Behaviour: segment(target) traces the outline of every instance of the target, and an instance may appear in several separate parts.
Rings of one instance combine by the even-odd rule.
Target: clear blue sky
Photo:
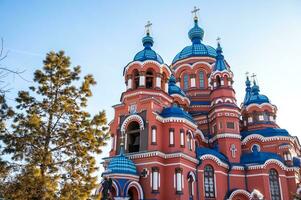
[[[42,61],[48,51],[53,50],[65,50],[66,54],[70,56],[74,65],[82,65],[83,74],[92,73],[99,84],[93,89],[94,95],[89,102],[89,109],[92,113],[105,108],[109,121],[113,118],[113,110],[111,106],[119,102],[120,94],[125,88],[122,72],[124,66],[133,59],[135,53],[142,49],[141,39],[144,34],[144,25],[149,20],[153,23],[152,32],[155,42],[154,48],[163,58],[166,63],[170,64],[174,56],[185,46],[191,44],[186,34],[193,24],[191,11],[194,6],[199,7],[200,26],[205,30],[204,43],[215,46],[217,36],[221,37],[225,57],[230,64],[234,73],[235,86],[238,102],[242,101],[244,94],[244,80],[246,71],[257,73],[261,92],[267,95],[278,108],[278,123],[282,128],[286,128],[292,135],[297,135],[301,139],[300,117],[301,109],[300,105],[301,99],[300,79],[301,69],[300,59],[301,49],[301,0],[265,0],[233,1],[208,0],[190,1],[186,0],[144,1],[139,0],[123,1],[108,1],[50,0],[46,1],[34,0],[21,1],[13,0],[0,0],[0,35],[5,41],[5,48],[10,52],[7,58],[2,64],[14,69],[27,70],[22,76],[31,81],[33,72],[38,68],[42,67]],[[9,77],[11,91],[9,95],[12,104],[18,90],[27,88],[31,84],[15,77]]]

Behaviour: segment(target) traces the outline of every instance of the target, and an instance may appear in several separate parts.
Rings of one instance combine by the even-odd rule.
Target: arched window
[[[146,73],[146,88],[153,88],[154,84],[153,81],[154,83],[154,74],[152,70],[148,70]]]
[[[270,190],[271,194],[271,200],[281,200],[280,188],[279,183],[279,177],[278,173],[275,169],[271,169],[269,173]]]
[[[220,76],[217,76],[216,79],[217,87],[220,87],[221,85],[221,80]]]
[[[204,88],[205,86],[205,81],[204,76],[205,78],[204,73],[205,72],[201,71],[199,73],[199,82],[200,86],[199,84],[200,88]]]
[[[263,114],[263,120],[267,122],[268,120],[269,122],[269,116],[267,111],[266,110]]]
[[[138,70],[134,70],[133,75],[134,82],[133,83],[133,89],[137,89],[139,86],[139,74]]]
[[[128,148],[127,148],[129,153],[134,152],[139,152],[140,146],[140,126],[138,122],[134,121],[129,124],[127,129],[126,132],[126,144]]]
[[[187,145],[189,150],[192,150],[193,140],[192,136],[190,132],[187,132]]]
[[[184,74],[183,82],[184,84],[184,90],[188,90],[189,84],[189,75],[188,74]]]
[[[214,170],[212,166],[210,165],[206,165],[204,171],[204,183],[205,197],[208,198],[214,198],[215,196],[215,189],[214,174]]]
[[[194,181],[195,181],[193,176],[190,172],[188,175],[188,186],[189,196],[189,200],[193,200],[194,196]]]
[[[166,87],[167,77],[165,73],[162,74],[161,83],[161,87],[164,92],[166,89]]]

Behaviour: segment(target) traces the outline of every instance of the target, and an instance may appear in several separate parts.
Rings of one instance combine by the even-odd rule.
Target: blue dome
[[[109,162],[107,170],[102,174],[112,174],[116,173],[123,174],[128,174],[137,175],[137,170],[135,165],[133,161],[129,159],[123,154],[122,154],[115,157]]]
[[[242,139],[243,139],[248,136],[253,134],[257,134],[262,136],[265,137],[281,136],[285,136],[289,137],[290,136],[287,130],[278,128],[263,128],[265,129],[254,130],[250,130],[241,132]]]
[[[204,155],[208,154],[216,156],[216,157],[225,162],[227,162],[227,160],[228,160],[226,156],[221,153],[217,150],[215,149],[211,149],[203,147],[198,147],[196,151],[197,155],[198,158]]]
[[[216,61],[214,67],[214,69],[212,70],[216,71],[220,71],[227,70],[227,66],[225,62],[224,57],[222,54],[223,53],[222,49],[220,45],[220,43],[218,43],[218,46],[216,50],[217,55],[216,57]]]
[[[175,75],[171,75],[169,81],[168,90],[168,94],[170,95],[174,94],[178,94],[184,97],[186,97],[186,95],[181,88],[176,85],[176,80],[174,76]]]
[[[192,45],[188,46],[187,46],[180,52],[176,55],[172,62],[173,63],[177,62],[178,61],[189,57],[198,56],[213,57],[214,59],[217,55],[216,51],[213,47],[206,45],[202,44],[202,40],[204,35],[204,31],[198,25],[198,21],[196,20],[195,19],[194,26],[189,32],[188,35],[191,41],[192,41]]]
[[[134,58],[134,61],[138,61],[153,60],[159,62],[161,64],[165,63],[164,62],[161,56],[154,51],[151,47],[152,47],[154,42],[152,37],[148,34],[144,37],[143,37],[142,41],[144,48],[144,49],[137,53]]]
[[[159,114],[164,118],[173,117],[184,118],[194,123],[194,121],[192,117],[189,113],[185,111],[181,108],[176,105],[173,105],[173,106],[166,108],[164,108],[162,112]]]
[[[251,93],[249,97],[250,98],[245,99],[244,105],[246,106],[255,103],[253,104],[257,104],[270,103],[270,102],[267,96],[259,94],[260,90],[258,84],[257,86],[255,81],[254,80],[254,84],[251,89]]]

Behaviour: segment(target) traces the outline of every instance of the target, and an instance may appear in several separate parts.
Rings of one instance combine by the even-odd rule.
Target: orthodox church
[[[102,176],[112,179],[111,192],[115,200],[169,200],[246,200],[250,199],[283,200],[294,199],[293,195],[300,191],[299,185],[300,179],[300,144],[297,137],[290,135],[287,130],[280,128],[276,123],[277,107],[273,105],[268,97],[260,93],[260,88],[255,79],[247,76],[245,83],[245,97],[242,104],[238,105],[233,86],[234,76],[230,65],[225,59],[219,40],[216,48],[207,45],[203,42],[204,30],[200,27],[196,13],[198,9],[194,8],[194,25],[188,32],[191,43],[180,51],[174,58],[170,66],[165,64],[162,58],[153,48],[154,41],[149,30],[150,22],[146,27],[146,34],[142,39],[143,49],[136,54],[131,62],[124,67],[123,74],[126,86],[126,90],[121,94],[120,103],[113,106],[115,113],[115,118],[109,123],[112,140],[112,147],[109,157],[105,158],[103,163],[105,170]],[[103,189],[101,185],[96,192],[100,194]]]

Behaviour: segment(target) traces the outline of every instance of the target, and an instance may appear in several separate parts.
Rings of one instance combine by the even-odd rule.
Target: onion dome
[[[250,96],[244,103],[245,106],[252,104],[257,104],[270,103],[270,102],[267,96],[259,94],[260,90],[258,84],[257,86],[255,79],[253,85],[251,89],[251,94]]]
[[[182,89],[176,85],[176,80],[174,76],[175,75],[171,75],[169,80],[168,89],[168,94],[172,96],[173,94],[177,94],[182,96],[185,97],[186,97],[186,95]]]
[[[194,121],[191,115],[182,108],[179,107],[175,104],[170,107],[164,108],[162,112],[159,114],[164,118],[173,117],[182,118],[186,119],[194,123]]]
[[[218,41],[218,46],[216,50],[217,55],[216,57],[216,61],[214,66],[213,71],[222,71],[227,70],[227,66],[225,62],[224,57],[222,54],[223,52],[220,44]]]
[[[152,37],[150,35],[148,31],[146,35],[146,36],[142,38],[142,44],[143,42],[144,49],[137,53],[134,58],[133,61],[140,61],[142,62],[146,60],[153,60],[159,62],[161,64],[165,63],[164,62],[161,56],[154,51],[151,47],[152,47],[154,42]]]
[[[216,51],[213,47],[206,45],[205,46],[202,42],[204,34],[204,30],[203,29],[199,27],[197,18],[195,18],[194,21],[194,27],[189,30],[188,35],[191,41],[192,41],[192,45],[188,46],[187,46],[180,52],[176,55],[172,62],[172,64],[173,64],[178,61],[189,57],[198,56],[211,57],[215,58],[216,56]]]
[[[112,174],[127,174],[136,175],[138,174],[137,171],[136,167],[133,161],[127,158],[124,154],[121,154],[115,157],[109,162],[107,170],[103,173],[103,175]]]

